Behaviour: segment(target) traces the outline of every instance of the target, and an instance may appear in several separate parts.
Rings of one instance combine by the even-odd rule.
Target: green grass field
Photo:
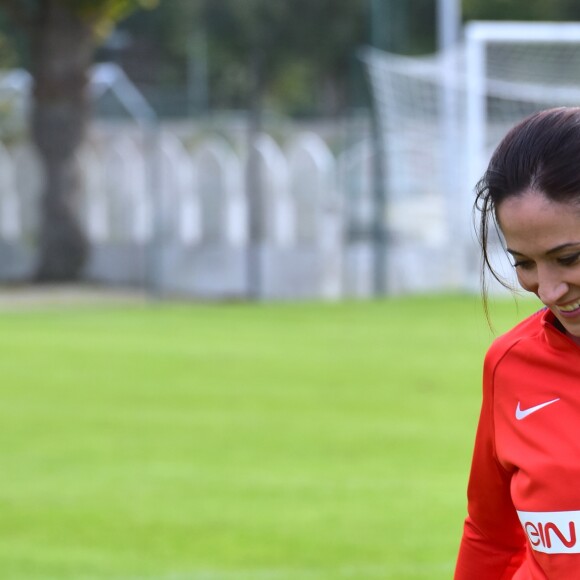
[[[480,371],[483,354],[492,338],[476,297],[421,297],[363,303],[259,305],[158,305],[127,307],[76,307],[0,313],[1,385],[0,422],[0,578],[11,580],[149,580],[309,580],[446,579],[451,577],[465,509],[465,488],[480,399]],[[537,306],[531,302],[516,305],[510,299],[492,305],[496,333],[504,330]]]

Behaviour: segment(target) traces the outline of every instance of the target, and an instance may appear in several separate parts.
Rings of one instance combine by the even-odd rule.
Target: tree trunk
[[[78,279],[88,256],[89,246],[81,225],[78,209],[80,190],[80,171],[75,156],[85,137],[89,113],[87,86],[87,77],[94,49],[94,38],[91,29],[57,0],[44,0],[42,13],[35,23],[33,35],[32,60],[32,72],[34,79],[34,93],[31,130],[34,143],[39,153],[44,170],[44,188],[42,196],[41,221],[39,239],[40,251],[36,277],[37,281],[70,281]]]

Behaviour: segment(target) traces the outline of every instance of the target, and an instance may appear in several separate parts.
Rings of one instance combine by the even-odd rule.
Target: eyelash
[[[576,254],[564,257],[558,259],[559,263],[565,266],[569,266],[575,264],[578,260],[580,258],[580,254],[578,253]]]
[[[570,256],[562,257],[557,260],[560,265],[565,266],[570,266],[574,265],[579,261],[580,257],[580,253],[578,253]],[[533,268],[533,261],[523,260],[514,262],[513,266],[516,268],[520,268],[525,270]]]

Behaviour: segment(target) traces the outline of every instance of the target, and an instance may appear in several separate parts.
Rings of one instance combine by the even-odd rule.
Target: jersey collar
[[[566,333],[557,319],[550,309],[546,307],[540,313],[542,320],[542,324],[546,338],[548,343],[555,348],[569,350],[572,348],[578,349],[580,346],[575,343]]]

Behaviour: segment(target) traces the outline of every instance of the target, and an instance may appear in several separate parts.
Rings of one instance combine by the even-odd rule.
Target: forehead
[[[497,209],[497,216],[500,228],[506,240],[509,249],[528,255],[532,253],[543,253],[563,244],[580,243],[580,207],[576,204],[555,202],[548,199],[542,194],[534,191],[527,191],[520,195],[511,197],[503,201]]]

